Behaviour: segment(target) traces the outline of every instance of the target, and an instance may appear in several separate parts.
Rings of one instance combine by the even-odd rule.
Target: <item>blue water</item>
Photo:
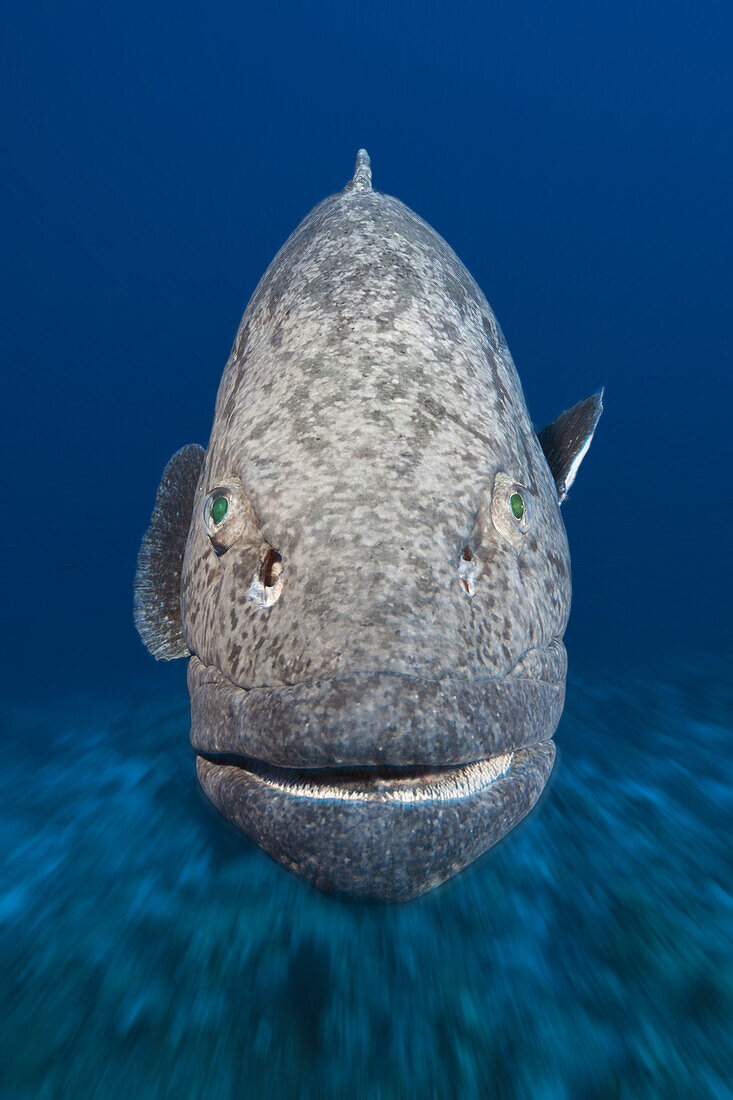
[[[733,16],[728,5],[535,3],[322,5],[95,5],[86,3],[5,6],[0,14],[0,119],[2,123],[0,322],[3,499],[1,676],[0,1097],[17,1098],[150,1096],[581,1097],[730,1096],[730,817],[730,362]],[[155,667],[134,634],[130,601],[136,554],[164,463],[183,443],[208,441],[216,389],[243,308],[271,257],[310,207],[350,179],[358,146],[370,150],[375,188],[397,195],[445,236],[485,290],[509,342],[537,426],[605,384],[605,413],[563,512],[573,553],[574,606],[567,636],[571,673],[556,776],[536,812],[478,865],[427,898],[401,908],[356,906],[321,897],[277,867],[219,819],[197,792],[192,765],[183,667]]]

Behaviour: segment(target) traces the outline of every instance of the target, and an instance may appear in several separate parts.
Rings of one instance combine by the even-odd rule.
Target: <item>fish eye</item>
[[[495,478],[491,499],[491,517],[493,525],[497,532],[517,550],[521,547],[532,518],[533,508],[532,491],[504,472],[498,472]]]
[[[203,525],[216,553],[221,555],[240,537],[246,525],[246,509],[239,493],[232,486],[219,486],[208,493],[203,503],[202,514]]]
[[[210,504],[209,515],[211,520],[214,525],[220,524],[226,515],[228,510],[229,504],[227,497],[224,495],[219,495],[214,497]]]

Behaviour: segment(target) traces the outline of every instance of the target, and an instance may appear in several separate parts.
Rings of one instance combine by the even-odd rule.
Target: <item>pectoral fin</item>
[[[539,432],[538,437],[556,484],[559,502],[563,502],[574,480],[581,462],[587,452],[603,408],[602,400],[603,389],[562,413],[558,418]]]
[[[157,659],[169,660],[190,655],[183,633],[180,604],[181,572],[185,548],[192,517],[194,498],[205,454],[202,446],[195,444],[183,447],[172,456],[164,470],[158,490],[150,524],[143,538],[139,553],[134,588],[134,615],[136,627],[149,652]]]

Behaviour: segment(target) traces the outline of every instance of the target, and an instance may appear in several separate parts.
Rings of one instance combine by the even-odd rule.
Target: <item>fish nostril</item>
[[[282,557],[278,551],[269,547],[260,565],[259,576],[261,582],[265,588],[270,588],[274,586],[278,578],[282,573]]]
[[[476,563],[474,560],[474,554],[470,546],[466,545],[462,550],[458,570],[459,582],[462,588],[471,599],[475,595],[477,574]]]
[[[261,557],[259,567],[251,583],[247,594],[252,601],[262,608],[270,608],[281,596],[284,581],[283,574],[282,556],[277,550],[267,547]]]

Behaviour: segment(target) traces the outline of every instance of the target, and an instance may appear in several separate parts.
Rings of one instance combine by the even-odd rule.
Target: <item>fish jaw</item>
[[[418,780],[381,780],[381,789],[368,792],[368,784],[345,781],[334,789],[335,784],[283,777],[285,769],[253,768],[197,756],[196,764],[199,781],[208,798],[226,818],[252,838],[270,857],[324,892],[383,902],[407,901],[426,893],[462,870],[503,837],[532,809],[547,783],[555,758],[555,744],[549,739],[490,761],[481,763],[443,770],[442,778],[425,797],[407,795],[400,785],[411,781],[419,791]],[[469,768],[478,773],[469,780]]]

